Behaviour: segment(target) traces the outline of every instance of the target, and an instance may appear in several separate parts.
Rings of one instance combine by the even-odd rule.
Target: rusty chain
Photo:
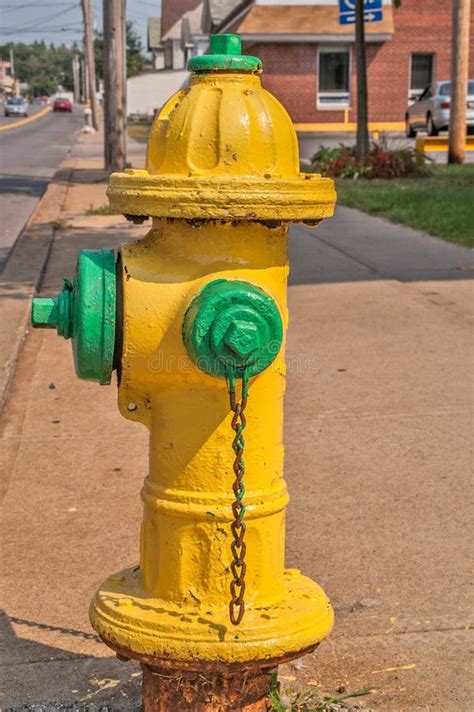
[[[247,524],[243,521],[246,509],[243,499],[245,492],[245,488],[243,480],[245,472],[245,466],[243,458],[245,443],[243,432],[246,426],[245,408],[247,404],[248,388],[248,376],[245,371],[242,377],[242,392],[240,404],[236,402],[235,376],[232,368],[228,368],[227,379],[230,403],[230,408],[233,413],[231,426],[235,433],[232,447],[235,454],[233,469],[235,476],[233,491],[235,497],[232,507],[234,519],[231,524],[231,530],[233,538],[231,545],[232,558],[231,569],[233,577],[230,586],[231,599],[229,606],[229,614],[231,623],[236,626],[240,624],[245,611],[245,605],[244,601],[246,566],[245,560],[246,546],[244,539]]]

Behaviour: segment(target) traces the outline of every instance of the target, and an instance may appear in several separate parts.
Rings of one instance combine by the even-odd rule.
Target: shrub
[[[366,179],[379,178],[387,179],[414,176],[431,176],[430,158],[410,147],[397,148],[391,149],[383,142],[372,142],[367,156],[363,161],[356,157],[356,147],[341,144],[337,147],[327,147],[321,146],[312,158],[311,171],[319,173],[325,176],[357,179],[361,177]]]

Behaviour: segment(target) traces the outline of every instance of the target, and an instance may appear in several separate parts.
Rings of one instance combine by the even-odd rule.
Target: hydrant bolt
[[[235,320],[228,328],[223,339],[223,344],[228,348],[230,352],[236,355],[240,360],[239,364],[260,347],[259,331],[257,325],[249,321]]]

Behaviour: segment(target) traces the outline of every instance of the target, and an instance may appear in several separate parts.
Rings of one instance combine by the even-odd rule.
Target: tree
[[[15,75],[20,81],[29,84],[29,90],[34,96],[49,95],[55,92],[61,86],[67,90],[71,90],[73,86],[72,69],[72,55],[78,53],[77,47],[71,48],[61,45],[57,47],[52,44],[48,47],[43,41],[36,41],[30,44],[20,43],[10,43],[0,46],[0,58],[8,59],[12,47],[15,58]]]
[[[466,120],[466,106],[469,58],[469,36],[470,0],[452,0],[452,46],[451,79],[451,103],[449,129],[449,140],[448,163],[463,163],[465,152]]]
[[[142,72],[145,59],[142,54],[143,50],[143,46],[140,37],[135,30],[133,22],[127,20],[126,25],[126,39],[127,51],[126,55],[127,69],[127,77],[132,77]],[[103,37],[102,33],[96,32],[94,41],[96,70],[97,77],[103,80]]]
[[[357,121],[356,154],[359,159],[365,159],[369,151],[368,116],[368,95],[367,76],[364,19],[364,0],[356,0],[355,17],[355,46],[356,62],[357,84]]]
[[[364,15],[364,0],[356,0],[355,25],[355,43],[357,86],[357,124],[356,153],[358,157],[363,159],[367,156],[369,149],[368,110],[368,89],[365,38]],[[401,5],[401,0],[394,0],[394,7],[398,9]]]

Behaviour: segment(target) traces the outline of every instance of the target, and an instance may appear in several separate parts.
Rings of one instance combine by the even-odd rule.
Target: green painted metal
[[[69,280],[65,279],[62,291],[54,298],[34,298],[32,306],[32,322],[34,327],[49,328],[56,328],[58,334],[67,339],[71,337],[72,323],[72,316],[71,309],[72,305],[71,298],[73,289],[73,285]]]
[[[183,339],[189,355],[202,371],[221,377],[226,377],[230,368],[236,378],[243,377],[244,371],[250,376],[254,376],[266,369],[276,357],[281,347],[283,336],[283,325],[279,310],[274,299],[257,286],[248,282],[221,279],[209,283],[194,299],[187,310],[183,324]]]
[[[201,72],[220,71],[243,72],[258,72],[262,70],[262,63],[259,58],[252,56],[241,54],[241,39],[239,35],[235,34],[223,34],[221,35],[211,35],[210,40],[210,49],[209,54],[192,57],[188,62],[188,69],[191,71]]]
[[[54,298],[34,298],[32,308],[32,325],[37,328],[56,328],[58,334],[67,339],[71,338],[76,372],[80,378],[106,384],[110,383],[113,367],[116,324],[116,283],[114,251],[109,249],[81,251],[78,258],[74,283],[66,279],[62,291]]]

